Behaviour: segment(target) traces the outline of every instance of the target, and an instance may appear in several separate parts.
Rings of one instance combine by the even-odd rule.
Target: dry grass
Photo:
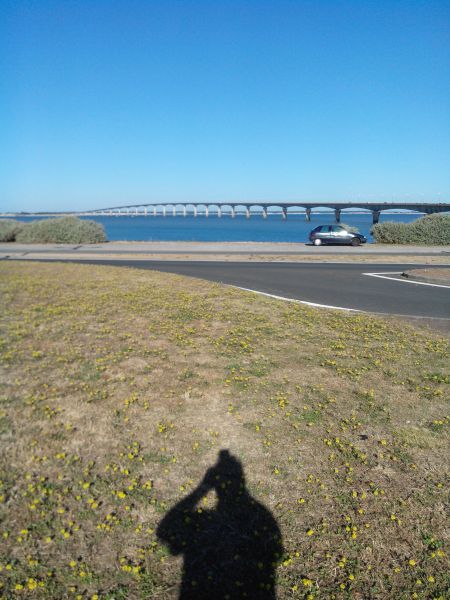
[[[177,598],[182,560],[171,555],[156,529],[171,507],[193,492],[225,448],[243,463],[248,493],[269,510],[281,530],[283,551],[275,560],[277,598],[446,598],[449,582],[446,578],[448,531],[446,508],[448,477],[448,341],[433,333],[393,321],[361,315],[345,315],[284,303],[202,281],[158,273],[82,265],[1,263],[2,322],[0,407],[2,546],[0,560],[3,598]],[[230,560],[227,533],[202,538],[211,557],[220,541],[222,563]],[[200,510],[211,516],[221,488],[211,486],[204,492]],[[242,583],[232,577],[225,585],[236,586],[232,598],[243,597]],[[257,588],[249,597],[267,597]]]
[[[450,284],[450,268],[434,268],[432,269],[414,269],[406,271],[406,275],[412,278],[435,283],[440,284]]]

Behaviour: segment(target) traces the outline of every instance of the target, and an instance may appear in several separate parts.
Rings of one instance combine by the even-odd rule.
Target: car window
[[[332,226],[331,228],[332,232],[337,233],[345,232],[345,229],[340,226]]]

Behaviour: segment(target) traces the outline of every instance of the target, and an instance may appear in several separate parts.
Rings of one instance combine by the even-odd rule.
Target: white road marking
[[[405,278],[390,277],[387,275],[397,275],[403,272],[390,272],[374,273],[363,273],[363,275],[394,281],[399,281],[405,283],[409,283],[417,285],[423,285],[432,287],[445,288],[450,289],[450,285],[438,284],[416,281]]]
[[[450,321],[450,318],[442,317],[435,317],[419,315],[389,313],[370,311],[366,311],[358,309],[343,307],[322,304],[299,300],[280,296],[252,289],[242,287],[230,284],[222,284],[238,289],[271,298],[283,301],[305,305],[313,307],[344,311],[372,315],[410,318],[415,319],[422,319],[444,321]]]
[[[275,299],[294,303],[306,305],[319,308],[324,308],[337,310],[341,310],[351,312],[365,312],[357,309],[355,309],[335,306],[316,303],[289,298],[276,295],[260,291],[242,287],[238,286],[230,286],[244,291],[251,292],[256,294],[261,295]]]

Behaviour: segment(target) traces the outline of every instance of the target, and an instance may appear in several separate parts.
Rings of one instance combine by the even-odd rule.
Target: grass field
[[[1,262],[0,267],[1,312],[0,377],[1,508],[0,595],[4,598],[177,599],[181,580],[183,598],[274,598],[274,588],[278,598],[448,599],[448,509],[449,340],[402,323],[363,315],[322,311],[257,296],[216,284],[156,272],[76,265]]]

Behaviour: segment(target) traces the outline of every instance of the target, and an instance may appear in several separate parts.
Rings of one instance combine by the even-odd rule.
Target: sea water
[[[269,214],[265,220],[260,213],[251,214],[250,218],[246,218],[245,214],[237,214],[234,219],[228,214],[219,217],[211,211],[207,218],[204,214],[183,216],[170,214],[154,216],[129,215],[111,216],[84,216],[80,218],[96,221],[104,226],[107,238],[111,241],[175,241],[234,242],[238,241],[261,242],[307,242],[309,232],[318,225],[327,224],[336,224],[334,212],[311,213],[311,222],[306,221],[306,214],[289,214],[284,221],[280,214]],[[370,232],[372,225],[372,213],[361,213],[341,212],[341,222],[357,228],[359,232],[367,237],[369,243],[373,241]],[[380,221],[410,222],[423,215],[419,213],[395,213],[381,212]],[[14,218],[26,222],[44,217],[21,217]]]

